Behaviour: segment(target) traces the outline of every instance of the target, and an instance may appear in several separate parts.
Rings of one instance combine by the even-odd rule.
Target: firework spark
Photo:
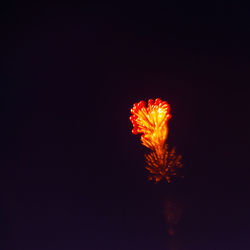
[[[169,153],[166,142],[168,134],[168,121],[171,117],[169,103],[158,98],[155,101],[150,99],[147,106],[145,101],[140,101],[139,103],[135,103],[131,110],[132,116],[129,117],[133,125],[132,134],[141,134],[141,140],[143,145],[152,150],[152,152],[145,155],[147,164],[146,168],[150,173],[149,179],[157,182],[161,180],[165,179],[170,183],[171,177],[176,176],[177,169],[181,169],[182,165],[180,161],[182,156],[175,154],[175,149],[172,149]]]

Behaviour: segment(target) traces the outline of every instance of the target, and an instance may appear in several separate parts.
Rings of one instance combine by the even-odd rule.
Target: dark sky
[[[1,56],[3,63],[1,67],[1,152],[0,193],[1,197],[0,216],[1,250],[94,250],[100,249],[119,250],[207,250],[250,249],[249,156],[248,144],[249,136],[249,91],[250,41],[249,10],[246,6],[221,1],[174,3],[137,4],[118,0],[116,4],[97,2],[57,1],[28,3],[10,1],[1,7]],[[144,158],[145,149],[140,143],[139,138],[131,133],[132,125],[129,120],[132,103],[158,97],[167,101],[171,107],[172,118],[169,122],[169,146],[177,146],[177,151],[182,154],[185,170],[185,179],[169,184],[165,183],[153,184],[147,180]],[[174,200],[183,208],[183,214],[174,240],[168,235],[164,204]]]

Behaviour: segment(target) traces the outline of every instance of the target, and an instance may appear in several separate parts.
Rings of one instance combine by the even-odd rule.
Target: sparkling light
[[[182,156],[176,156],[174,148],[171,152],[168,152],[166,142],[168,134],[168,121],[171,117],[169,103],[158,98],[154,100],[150,99],[147,106],[145,101],[140,101],[139,103],[135,103],[131,110],[132,116],[129,117],[133,125],[132,134],[141,134],[141,140],[143,145],[147,147],[153,151],[145,156],[146,158],[147,165],[146,169],[148,169],[150,173],[149,179],[154,180],[157,182],[165,178],[169,183],[171,178],[171,177],[176,175],[176,169],[182,167],[180,160]]]

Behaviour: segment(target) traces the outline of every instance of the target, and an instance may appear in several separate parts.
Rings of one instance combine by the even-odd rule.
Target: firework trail
[[[174,147],[171,151],[168,151],[168,146],[166,142],[168,134],[168,121],[171,117],[169,103],[158,98],[154,100],[150,99],[147,105],[145,101],[140,101],[139,103],[135,103],[131,110],[132,116],[129,117],[133,125],[132,134],[141,134],[141,143],[152,151],[145,155],[147,165],[146,168],[150,173],[149,179],[158,182],[164,179],[169,182],[173,177],[177,175],[177,171],[182,167],[181,159],[181,155],[176,155]]]

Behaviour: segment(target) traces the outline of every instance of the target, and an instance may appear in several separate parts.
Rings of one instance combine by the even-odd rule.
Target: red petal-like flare
[[[154,100],[153,99],[149,99],[148,102],[149,105],[153,105],[154,104]]]
[[[135,129],[132,129],[132,133],[136,135],[137,133],[138,135],[137,129],[133,128]]]

